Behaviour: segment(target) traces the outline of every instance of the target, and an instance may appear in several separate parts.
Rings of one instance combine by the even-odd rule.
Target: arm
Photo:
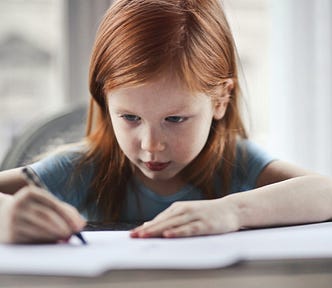
[[[276,161],[269,164],[261,173],[257,181],[257,187],[250,191],[232,194],[219,199],[198,201],[176,202],[150,222],[131,231],[132,237],[151,237],[156,236],[177,237],[225,233],[251,227],[261,227],[324,221],[332,218],[332,180],[326,177],[313,174],[281,161]]]
[[[22,188],[27,184],[24,179],[23,175],[20,172],[21,168],[16,168],[11,170],[1,171],[0,174],[0,192],[2,193],[9,194],[13,194]]]
[[[247,193],[239,193],[228,196],[229,199],[233,204],[237,210],[239,224],[239,228],[280,225],[294,224],[325,221],[332,218],[332,179],[309,172],[284,162],[280,161],[275,161],[270,164],[263,170],[258,179],[257,184],[257,188]]]
[[[0,243],[16,243],[47,242],[54,242],[61,239],[67,239],[72,233],[77,232],[85,225],[85,222],[74,208],[65,203],[58,200],[54,196],[39,188],[27,184],[24,179],[19,168],[1,172],[0,173]]]

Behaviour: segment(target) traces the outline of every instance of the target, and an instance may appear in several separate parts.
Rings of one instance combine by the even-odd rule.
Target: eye
[[[128,114],[124,114],[120,116],[122,118],[129,122],[137,122],[142,119],[139,116],[135,115]]]
[[[170,117],[166,117],[165,120],[169,122],[176,123],[181,123],[187,120],[187,117],[177,116],[168,116]]]

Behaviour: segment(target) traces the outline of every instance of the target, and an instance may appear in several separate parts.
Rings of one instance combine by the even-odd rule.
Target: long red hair
[[[230,184],[236,146],[236,140],[238,136],[245,138],[246,134],[240,115],[238,105],[239,89],[235,47],[233,37],[222,8],[218,0],[119,0],[114,2],[105,15],[98,30],[91,57],[89,81],[91,98],[87,128],[88,151],[83,162],[93,161],[95,169],[94,179],[90,187],[93,192],[88,201],[96,201],[100,217],[104,220],[118,220],[125,199],[127,183],[132,171],[129,161],[121,150],[115,137],[110,118],[106,98],[107,93],[119,87],[138,85],[152,80],[164,73],[171,71],[189,89],[194,92],[202,92],[214,98],[227,79],[233,79],[234,86],[225,116],[219,121],[213,120],[212,126],[206,145],[198,156],[181,172],[184,179],[202,190],[207,199],[215,198],[217,194],[214,190],[214,177],[220,175],[223,186],[223,195],[227,194]]]

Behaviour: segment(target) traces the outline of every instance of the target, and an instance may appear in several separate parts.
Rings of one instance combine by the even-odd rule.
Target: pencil
[[[31,168],[27,167],[24,167],[22,170],[23,175],[24,175],[26,180],[28,183],[43,189],[49,192],[49,191],[45,185],[43,185],[38,177]],[[84,238],[80,232],[76,233],[74,233],[75,236],[80,239],[81,243],[85,245],[87,244],[87,242]]]

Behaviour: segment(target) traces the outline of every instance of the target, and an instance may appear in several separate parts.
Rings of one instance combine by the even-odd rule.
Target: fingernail
[[[63,239],[59,240],[59,243],[68,243],[71,237],[69,237],[71,236],[67,237]]]
[[[138,237],[138,233],[134,231],[131,231],[130,234],[131,237],[137,238]]]
[[[139,231],[138,236],[141,238],[148,238],[150,235],[148,232],[144,231],[140,232]]]

